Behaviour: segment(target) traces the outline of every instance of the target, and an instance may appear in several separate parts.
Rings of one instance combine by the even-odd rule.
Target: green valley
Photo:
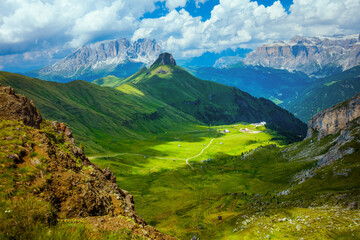
[[[25,189],[42,178],[43,171],[47,171],[47,181],[39,180],[44,186],[33,189],[34,198],[43,200],[59,214],[57,228],[46,225],[42,220],[41,227],[69,236],[69,232],[74,232],[73,239],[119,238],[130,239],[134,237],[151,235],[150,239],[192,239],[281,239],[285,238],[330,239],[341,237],[360,237],[360,213],[357,204],[360,200],[360,186],[357,180],[360,175],[358,142],[360,127],[359,95],[324,111],[313,117],[308,127],[290,113],[268,100],[254,97],[236,88],[198,79],[178,66],[170,54],[164,52],[149,69],[144,68],[126,79],[109,76],[91,83],[83,81],[65,83],[49,82],[0,71],[0,84],[13,86],[17,91],[32,99],[46,119],[62,121],[71,127],[79,147],[75,147],[72,133],[65,124],[45,120],[39,126],[24,126],[6,111],[2,113],[4,130],[0,131],[4,142],[0,146],[7,152],[1,155],[2,162],[0,174],[6,183],[4,188],[6,199],[15,199],[13,196],[23,196]],[[13,108],[6,101],[20,101],[26,97],[16,97],[11,87],[2,87],[1,97],[5,98],[4,109]],[[10,113],[20,118],[27,112],[26,120],[41,113],[27,113],[31,107],[21,107]],[[322,82],[323,86],[330,87],[339,83],[334,79]],[[15,212],[14,207],[6,200],[3,205]],[[20,132],[15,134],[15,140],[8,134],[18,128]],[[66,194],[66,188],[84,193]],[[43,193],[50,190],[53,197],[43,198]],[[23,100],[23,104],[33,105],[33,101]],[[0,216],[8,224],[7,214]],[[33,229],[25,234],[35,234],[37,230]],[[100,167],[91,165],[89,159]],[[83,148],[90,158],[85,157]],[[35,165],[44,160],[41,166]],[[37,222],[31,222],[33,228]],[[9,170],[8,174],[1,169]]]

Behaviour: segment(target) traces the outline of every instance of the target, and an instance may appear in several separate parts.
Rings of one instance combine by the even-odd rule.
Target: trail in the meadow
[[[198,155],[191,157],[186,159],[186,164],[187,164],[192,168],[191,164],[187,161],[189,160],[200,156],[204,151],[205,150],[210,146],[215,138],[213,138],[208,145],[204,148],[202,150]]]
[[[152,157],[150,158],[155,158],[167,160],[177,160],[186,161],[186,164],[193,168],[189,162],[187,162],[191,159],[197,158],[197,157],[201,156],[206,149],[210,146],[215,138],[212,138],[208,145],[204,147],[198,155],[192,157],[186,158],[188,159],[170,158],[160,157],[154,156],[150,156],[141,154],[131,153],[121,153],[112,155],[104,156],[93,156],[88,158],[91,160],[96,158],[113,157],[114,157],[122,155],[132,155],[141,156],[145,158]]]

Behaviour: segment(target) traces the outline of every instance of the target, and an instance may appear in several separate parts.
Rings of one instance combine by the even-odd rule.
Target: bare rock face
[[[160,47],[155,40],[143,39],[139,39],[134,42],[131,42],[124,38],[117,40],[110,40],[98,42],[81,47],[74,52],[63,59],[50,66],[42,68],[39,72],[39,77],[46,79],[52,76],[58,76],[70,79],[76,79],[90,72],[102,71],[106,71],[110,72],[115,70],[116,67],[122,64],[133,63],[138,63],[150,66],[151,63],[156,60],[161,51]]]
[[[307,138],[311,138],[315,132],[318,132],[318,140],[330,134],[336,134],[342,130],[347,124],[360,116],[360,94],[357,95],[350,99],[344,102],[322,111],[313,116],[310,120],[308,126]]]
[[[42,118],[40,113],[35,106],[33,102],[24,96],[15,94],[15,90],[10,87],[2,87],[0,84],[0,119],[13,120],[19,120],[23,121],[25,125],[31,126],[39,129]]]
[[[171,65],[176,66],[176,62],[172,55],[169,53],[165,52],[165,53],[160,54],[158,58],[152,65],[152,66],[159,65]]]
[[[248,54],[244,62],[249,65],[259,65],[273,68],[301,71],[309,75],[316,74],[326,68],[340,68],[344,71],[360,64],[360,44],[359,35],[352,35],[348,36],[340,35],[336,35],[331,37],[303,37],[297,36],[293,38],[288,42],[279,41],[277,42],[259,47],[254,51]],[[320,73],[325,75],[318,76],[326,76],[325,72]]]

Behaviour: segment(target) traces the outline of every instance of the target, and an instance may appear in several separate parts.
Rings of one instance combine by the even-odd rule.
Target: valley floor
[[[281,157],[281,142],[277,135],[262,126],[236,124],[227,126],[199,127],[190,132],[174,133],[167,132],[147,143],[140,143],[138,148],[130,147],[139,151],[108,156],[94,157],[93,161],[102,167],[110,167],[117,177],[118,184],[133,194],[135,199],[137,212],[152,225],[164,232],[182,239],[189,239],[194,236],[203,239],[281,239],[286,238],[323,239],[334,238],[340,235],[352,237],[359,236],[360,212],[339,206],[318,207],[311,205],[311,200],[300,197],[288,198],[278,193],[289,188],[293,176],[305,169],[311,169],[316,161],[312,159],[291,162]],[[256,148],[260,149],[251,154],[249,152]],[[225,129],[230,131],[224,134]],[[186,162],[192,165],[187,166]]]

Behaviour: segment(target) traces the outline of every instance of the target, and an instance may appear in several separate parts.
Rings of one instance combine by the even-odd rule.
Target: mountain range
[[[99,78],[104,77],[110,74],[114,74],[119,77],[126,77],[136,72],[143,66],[150,65],[157,58],[161,51],[160,47],[155,40],[143,39],[139,39],[133,42],[123,38],[118,40],[110,40],[93,43],[94,44],[85,45],[63,59],[50,66],[47,66],[39,70],[26,73],[27,76],[36,77],[46,80],[65,82],[78,79],[90,81]]]
[[[335,35],[330,37],[308,37],[296,36],[287,42],[283,41],[278,41],[271,44],[267,44],[257,48],[246,56],[244,63],[250,65],[257,65],[292,71],[301,71],[309,75],[317,76],[318,77],[327,76],[337,72],[344,71],[360,64],[360,35]]]
[[[75,81],[67,83],[50,82],[5,72],[0,72],[0,84],[13,86],[21,93],[33,99],[39,108],[47,119],[55,119],[66,123],[73,128],[75,136],[92,152],[112,151],[117,152],[123,148],[122,141],[130,137],[137,140],[146,139],[146,135],[164,132],[177,124],[177,129],[184,129],[189,128],[195,124],[228,124],[236,122],[257,122],[266,121],[271,128],[288,137],[292,141],[304,137],[306,132],[306,126],[292,115],[264,98],[256,98],[236,88],[208,81],[197,79],[176,65],[175,61],[170,54],[162,54],[149,69],[142,69],[131,77],[121,80],[121,84],[114,89],[103,87],[84,81]]]

